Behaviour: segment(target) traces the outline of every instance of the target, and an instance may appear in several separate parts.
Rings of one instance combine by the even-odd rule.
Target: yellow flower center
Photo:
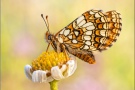
[[[54,66],[62,66],[62,64],[64,64],[68,61],[66,57],[65,53],[61,52],[62,53],[58,53],[54,51],[50,51],[52,52],[44,52],[36,59],[32,62],[32,71],[39,70],[49,70]]]

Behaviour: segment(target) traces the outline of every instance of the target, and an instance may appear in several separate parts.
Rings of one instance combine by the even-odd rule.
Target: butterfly
[[[95,62],[95,58],[93,54],[94,51],[101,51],[105,50],[113,45],[114,42],[116,42],[118,36],[119,36],[121,29],[122,24],[121,22],[120,13],[117,13],[115,10],[106,12],[104,13],[100,10],[90,10],[85,12],[68,25],[62,29],[57,33],[55,35],[50,33],[49,28],[49,23],[47,26],[48,21],[46,16],[46,22],[44,18],[42,13],[41,15],[44,20],[48,30],[45,35],[45,37],[48,43],[48,48],[51,44],[52,46],[56,52],[61,51],[59,52],[63,52],[65,51],[77,57],[90,64],[96,63]]]

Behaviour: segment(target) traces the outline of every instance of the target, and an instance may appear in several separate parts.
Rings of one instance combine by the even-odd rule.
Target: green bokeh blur
[[[44,51],[46,50],[47,44],[44,39],[44,34],[47,30],[43,20],[40,15],[43,14],[49,16],[49,21],[50,29],[52,33],[56,33],[71,22],[80,15],[86,11],[92,9],[100,9],[104,12],[112,10],[115,10],[121,13],[122,21],[122,30],[120,36],[115,44],[108,50],[101,53],[95,54],[96,60],[96,64],[91,65],[82,61],[78,59],[78,67],[75,73],[71,77],[64,79],[59,82],[59,90],[118,90],[134,90],[134,0],[75,0],[1,0],[1,90],[49,90],[49,83],[34,83],[28,79],[26,77],[24,73],[24,66],[27,64],[31,64],[31,61],[36,58]]]

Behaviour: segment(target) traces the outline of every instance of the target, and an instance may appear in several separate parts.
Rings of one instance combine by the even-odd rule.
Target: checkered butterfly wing
[[[67,26],[61,30],[61,31],[56,34],[56,38],[58,38],[58,41],[63,44],[66,48],[68,52],[72,54],[89,63],[94,63],[95,61],[94,55],[91,53],[94,51],[102,51],[107,49],[107,48],[112,46],[113,42],[115,42],[117,39],[117,35],[118,37],[121,30],[121,23],[120,21],[121,19],[119,15],[121,15],[115,11],[109,11],[103,14],[101,10],[91,10],[84,13]]]

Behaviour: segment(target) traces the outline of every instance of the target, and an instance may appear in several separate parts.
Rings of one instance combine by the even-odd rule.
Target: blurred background
[[[112,10],[116,10],[117,12],[121,13],[122,21],[122,30],[120,35],[116,43],[108,50],[101,53],[95,54],[96,60],[95,64],[91,65],[82,61],[78,59],[78,67],[75,73],[71,77],[64,79],[59,82],[59,90],[134,90],[134,0],[76,0],[1,0],[1,59],[1,90],[50,90],[50,87],[48,83],[34,83],[28,79],[26,77],[24,73],[24,66],[27,64],[31,64],[31,61],[39,56],[42,52],[46,50],[47,44],[44,39],[44,35],[47,30],[43,20],[40,15],[43,14],[49,16],[49,23],[51,32],[55,34],[70,23],[76,18],[86,11],[92,9],[100,9],[104,12]]]

